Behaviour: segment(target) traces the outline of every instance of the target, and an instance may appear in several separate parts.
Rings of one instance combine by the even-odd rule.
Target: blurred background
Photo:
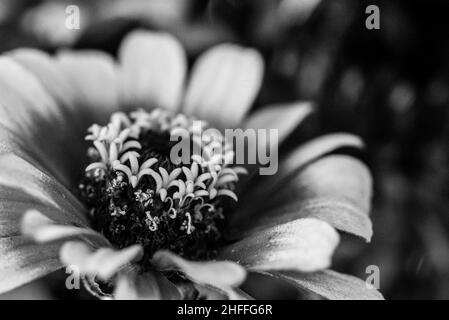
[[[93,48],[103,50],[115,55],[122,38],[134,28],[169,31],[178,37],[186,47],[190,63],[205,49],[220,42],[234,42],[258,48],[264,56],[267,67],[263,87],[255,108],[268,103],[296,100],[313,100],[319,112],[302,128],[298,128],[288,142],[291,147],[311,137],[326,132],[345,131],[359,134],[367,144],[366,152],[359,155],[371,167],[375,182],[375,194],[372,215],[374,226],[373,243],[366,244],[353,238],[344,240],[334,260],[334,269],[364,278],[368,276],[365,272],[367,265],[377,265],[380,269],[380,290],[387,299],[449,299],[449,125],[449,36],[448,1],[426,0],[370,0],[126,0],[66,1],[0,0],[0,53],[21,46],[34,47],[50,52],[63,48]],[[61,297],[68,294],[63,288],[65,275],[57,275],[12,293],[9,297],[21,297],[38,292],[43,297]],[[80,30],[65,29],[66,7],[74,4],[80,7]],[[368,5],[377,5],[380,10],[380,30],[368,30],[364,24],[368,16],[364,11]],[[60,285],[47,287],[47,283],[58,283],[54,278],[60,279]]]

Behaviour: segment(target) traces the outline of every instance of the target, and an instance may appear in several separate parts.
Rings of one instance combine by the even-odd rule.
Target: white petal
[[[168,34],[145,31],[135,31],[125,38],[121,47],[119,54],[121,65],[121,84],[123,91],[123,102],[126,107],[151,109],[157,107],[172,110],[178,110],[183,88],[187,65],[185,54],[181,44],[172,36]]]
[[[257,95],[261,85],[264,67],[262,58],[257,51],[228,44],[224,44],[215,47],[209,50],[200,57],[194,66],[185,99],[183,109],[186,113],[195,115],[199,118],[206,120],[222,128],[233,128],[240,124],[252,105]]]
[[[42,243],[54,242],[56,241],[67,240],[71,238],[79,238],[83,239],[98,246],[107,246],[111,244],[104,238],[104,236],[90,228],[85,228],[67,224],[57,224],[51,219],[35,209],[33,209],[26,212],[22,219],[21,224],[22,233],[32,238],[35,242]]]
[[[70,111],[71,120],[77,121],[77,118],[73,118],[76,112],[83,107],[79,102],[79,94],[73,87],[69,79],[65,75],[62,69],[58,67],[58,62],[46,53],[35,49],[21,48],[8,53],[9,56],[22,65],[30,72],[37,77],[44,87],[52,96],[61,108]]]
[[[313,110],[312,104],[308,102],[297,102],[295,103],[270,105],[262,108],[256,111],[248,117],[243,126],[244,128],[263,129],[274,129],[278,130],[279,143],[282,143],[294,129],[300,125],[301,123]]]
[[[0,186],[20,190],[29,195],[31,199],[35,198],[42,202],[60,210],[60,215],[81,226],[88,227],[88,222],[85,216],[85,210],[82,204],[62,185],[55,180],[24,160],[12,154],[0,155],[0,166],[3,170],[0,170]]]
[[[38,79],[55,100],[60,110],[66,121],[66,127],[74,132],[76,140],[84,136],[87,128],[93,123],[98,121],[96,114],[98,106],[89,104],[88,101],[91,100],[95,103],[95,99],[91,99],[84,97],[88,88],[86,89],[72,83],[80,81],[74,81],[71,69],[67,61],[62,63],[63,67],[60,62],[47,54],[38,50],[33,49],[21,48],[8,53],[13,59],[22,65]],[[107,65],[103,68],[96,66],[95,76],[99,79],[111,77],[114,78],[114,66],[109,57],[104,56],[104,60],[98,64],[103,65]],[[84,62],[79,65],[80,71],[84,66]],[[109,113],[111,106],[107,106],[106,113]],[[75,138],[70,144],[76,144]],[[101,60],[101,54],[96,57]],[[108,82],[112,82],[115,80],[109,80]],[[106,101],[109,98],[105,97]]]
[[[237,287],[243,282],[246,276],[246,273],[244,269],[236,263],[228,261],[212,261],[198,262],[186,260],[175,254],[165,250],[160,250],[153,255],[152,262],[157,269],[161,271],[174,270],[178,270],[182,272],[193,281],[202,284],[206,284],[221,288]]]
[[[233,260],[251,270],[294,270],[304,272],[311,272],[327,268],[331,263],[331,257],[339,242],[339,237],[335,229],[325,222],[315,219],[310,218],[306,219],[300,219],[256,232],[240,241],[226,247],[218,257]]]
[[[267,192],[271,194],[269,203],[257,206],[257,202],[249,203],[237,213],[231,221],[231,228],[234,235],[239,237],[259,229],[264,228],[300,218],[313,217],[327,222],[337,229],[349,233],[359,236],[369,241],[372,235],[372,224],[369,217],[372,193],[372,179],[368,168],[360,161],[349,156],[339,155],[330,155],[312,163],[290,179],[274,185],[266,185]]]
[[[34,153],[37,162],[60,179],[67,186],[70,180],[74,179],[75,173],[73,169],[79,162],[79,150],[72,147],[80,145],[76,139],[69,120],[63,111],[35,76],[9,57],[0,57],[0,125],[12,135],[17,136],[16,141],[21,141],[21,145],[25,148],[28,154]],[[2,139],[7,140],[8,134],[4,133]],[[73,144],[64,139],[74,140]]]
[[[323,298],[333,300],[382,300],[384,299],[381,293],[374,288],[369,288],[367,283],[361,279],[349,275],[343,274],[330,270],[326,270],[308,274],[293,272],[283,272],[263,273],[265,274],[269,274],[279,279],[290,282],[300,290],[305,290],[321,296]]]
[[[284,178],[292,175],[297,170],[316,159],[332,152],[340,148],[346,148],[348,147],[360,149],[364,147],[364,144],[360,137],[350,134],[344,133],[333,133],[331,134],[323,135],[317,138],[311,140],[300,146],[289,154],[286,158],[282,160],[279,166],[279,171],[277,175],[273,177],[278,181],[282,180]]]
[[[58,253],[59,246],[55,244],[46,246],[31,243],[26,237],[22,236],[14,236],[16,237],[0,238],[0,293],[6,292],[39,278],[59,269],[62,265],[58,258]]]
[[[32,243],[28,238],[20,235],[20,221],[24,211],[31,208],[35,208],[47,213],[48,216],[56,221],[70,221],[69,217],[64,217],[59,210],[53,206],[27,194],[22,190],[0,185],[0,294],[32,281],[39,277],[43,276],[61,267],[58,257],[58,245],[40,245]]]
[[[83,242],[67,242],[61,247],[60,255],[61,261],[66,265],[70,265],[77,266],[81,272],[81,273],[98,277],[103,280],[108,280],[117,273],[120,269],[134,261],[141,259],[143,252],[142,246],[136,245],[119,250],[115,250],[110,248],[101,248],[96,250],[90,246]]]
[[[96,122],[102,124],[106,123],[109,118],[110,114],[118,110],[120,106],[119,96],[118,91],[119,87],[118,68],[112,57],[104,53],[95,51],[79,51],[75,52],[65,51],[60,51],[57,56],[57,66],[62,69],[72,88],[77,93],[80,104],[84,105],[89,112],[89,116],[93,116]]]

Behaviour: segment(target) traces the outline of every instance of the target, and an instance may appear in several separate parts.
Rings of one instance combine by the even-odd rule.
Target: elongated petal
[[[60,253],[61,261],[66,265],[70,265],[77,266],[82,274],[97,276],[103,280],[107,280],[116,274],[120,269],[134,261],[139,260],[143,255],[142,247],[138,245],[131,246],[121,250],[115,250],[111,248],[105,248],[95,249],[83,242],[73,241],[65,243],[62,247]]]
[[[120,275],[117,281],[116,288],[113,295],[115,299],[120,300],[181,300],[182,296],[181,292],[177,287],[161,274],[158,272],[148,272],[141,274],[139,274],[134,270]]]
[[[265,273],[287,281],[291,283],[299,289],[309,291],[326,299],[335,300],[383,300],[382,294],[377,290],[369,285],[364,281],[358,278],[348,275],[343,274],[330,270],[325,270],[319,272],[307,274],[288,271],[290,272],[269,272]]]
[[[119,55],[122,67],[121,78],[121,83],[123,90],[123,102],[128,107],[139,108],[139,107],[148,109],[157,107],[172,110],[178,110],[183,88],[187,65],[185,54],[181,45],[175,38],[168,34],[156,33],[145,31],[136,31],[128,35],[123,42]]]
[[[38,79],[55,100],[67,123],[65,127],[72,130],[75,137],[69,145],[74,147],[77,146],[79,151],[84,151],[84,147],[80,138],[84,136],[86,130],[92,123],[104,120],[104,115],[114,111],[117,106],[117,102],[107,105],[111,100],[116,99],[117,94],[113,92],[116,80],[116,67],[110,57],[99,54],[82,52],[78,57],[74,57],[75,54],[63,53],[59,60],[41,51],[33,49],[21,48],[7,54],[22,65]],[[111,92],[105,96],[106,103],[96,101],[94,97],[87,97],[88,90],[95,87],[84,88],[83,84],[88,85],[88,82],[74,79],[75,76],[84,77],[82,73],[94,72],[93,76],[88,74],[87,77],[93,79],[97,79],[99,82],[106,78],[104,89],[111,89]],[[96,58],[100,62],[92,69],[88,68],[90,63],[95,63]],[[73,69],[75,69],[79,63],[79,75],[73,73]],[[101,112],[97,110],[103,107],[107,108]],[[97,114],[101,114],[100,119]],[[66,140],[70,139],[67,135]]]
[[[293,270],[305,272],[311,272],[327,268],[330,264],[332,255],[339,241],[339,237],[336,231],[328,224],[320,220],[308,218],[310,219],[300,219],[256,232],[244,239],[225,248],[218,257],[233,260],[251,270]]]
[[[364,144],[359,137],[351,134],[343,133],[334,133],[332,134],[324,135],[314,139],[302,145],[292,152],[284,159],[281,162],[279,166],[279,171],[273,178],[272,184],[292,175],[296,171],[311,162],[338,149],[351,147],[352,148],[363,148]]]
[[[29,209],[34,209],[44,213],[48,221],[64,224],[75,224],[79,226],[87,226],[87,221],[83,215],[83,208],[71,194],[60,184],[27,162],[12,154],[0,156],[0,209],[0,292],[5,292],[56,270],[61,267],[58,257],[59,244],[35,244],[26,236],[22,236],[20,228],[22,215]]]
[[[261,85],[263,74],[263,61],[261,56],[254,50],[240,47],[228,44],[223,44],[215,47],[209,50],[200,57],[194,66],[184,102],[184,111],[206,120],[222,128],[232,128],[238,126],[242,121],[244,117],[249,110],[257,95]]]
[[[33,144],[29,145],[29,140],[22,136],[16,134],[12,132],[1,124],[0,125],[0,155],[7,154],[14,154],[30,163],[34,166],[38,168],[43,172],[50,173],[52,168],[48,166],[48,163],[44,160],[50,160],[47,155],[46,155],[41,151]],[[53,174],[57,176],[58,169]]]
[[[267,194],[279,190],[280,186],[283,186],[285,181],[295,175],[296,173],[307,165],[316,160],[341,148],[362,148],[364,145],[361,139],[357,136],[345,133],[334,133],[321,136],[301,145],[291,152],[285,157],[279,160],[278,169],[274,175],[265,176],[258,179],[263,180],[255,183],[256,187],[249,190],[246,198],[249,205],[258,201],[254,201],[253,196],[263,193]]]
[[[231,287],[236,287],[242,283],[246,276],[245,270],[237,264],[229,261],[218,261],[196,262],[186,260],[175,254],[164,250],[162,250],[155,253],[152,259],[153,264],[157,269],[162,271],[173,270],[179,270],[192,280],[198,283],[211,285],[218,288]]]
[[[23,285],[57,270],[62,267],[57,254],[59,245],[50,245],[43,248],[38,244],[33,244],[25,236],[12,236],[14,237],[0,238],[0,293],[3,293]]]
[[[92,229],[91,228],[79,227],[67,224],[58,224],[47,216],[35,209],[33,209],[26,212],[22,219],[21,224],[22,233],[32,238],[36,242],[41,243],[45,243],[71,239],[72,238],[78,238],[85,239],[91,243],[93,243],[98,246],[106,246],[110,245],[108,241],[103,236]]]
[[[369,242],[372,235],[372,225],[369,215],[372,193],[372,178],[366,166],[358,160],[349,156],[333,155],[321,159],[304,168],[296,177],[283,183],[279,191],[271,193],[271,204],[250,209],[250,211],[238,213],[234,216],[231,226],[233,237],[241,237],[245,234],[252,233],[259,229],[264,228],[300,218],[313,217],[327,222],[337,229],[362,237]]]
[[[76,91],[68,77],[65,77],[64,71],[58,67],[56,60],[44,52],[34,49],[22,48],[9,52],[8,55],[14,60],[21,64],[39,80],[47,91],[51,94],[62,110],[67,109],[69,113],[68,116],[72,116],[71,121],[77,121],[77,117],[73,117],[79,108],[86,108],[80,102],[79,92]]]
[[[311,103],[305,102],[296,102],[298,103],[280,104],[266,106],[250,115],[244,124],[244,128],[263,129],[274,129],[278,130],[279,143],[281,143],[294,129],[300,125],[300,124],[313,110]]]
[[[97,51],[80,51],[76,52],[62,51],[57,54],[57,65],[62,71],[69,82],[73,90],[77,93],[80,100],[80,104],[86,106],[86,110],[95,118],[95,122],[102,124],[106,123],[111,113],[117,111],[120,106],[119,96],[118,92],[119,86],[118,68],[111,56]]]
[[[14,188],[20,190],[29,195],[31,199],[35,198],[42,202],[60,210],[60,215],[67,218],[81,226],[88,226],[88,221],[84,215],[85,210],[80,202],[61,184],[24,160],[12,154],[0,155],[0,166],[3,170],[0,170],[0,186],[5,187]]]
[[[84,92],[78,90],[72,83],[71,77],[67,75],[65,68],[61,68],[56,60],[47,54],[41,51],[33,49],[23,48],[7,53],[12,59],[20,64],[37,78],[56,103],[59,116],[60,122],[52,120],[49,125],[43,126],[36,122],[34,124],[38,132],[46,127],[50,127],[51,136],[61,141],[61,145],[57,146],[52,145],[51,140],[39,138],[40,134],[34,134],[31,138],[27,138],[28,143],[25,148],[30,149],[39,147],[39,144],[29,142],[34,138],[52,150],[56,150],[60,151],[56,159],[52,154],[50,159],[43,159],[43,165],[47,165],[59,160],[59,157],[65,156],[71,160],[63,162],[67,164],[68,175],[71,180],[71,184],[77,177],[77,172],[76,168],[82,168],[83,157],[78,156],[85,153],[84,136],[87,128],[93,123],[99,120],[96,116],[98,106],[93,106],[85,104]],[[39,160],[45,154],[40,147],[35,158]],[[53,134],[58,131],[57,135]],[[17,153],[17,149],[13,152]]]
[[[26,237],[21,235],[20,230],[20,222],[23,212],[31,208],[36,208],[46,212],[48,216],[59,221],[64,218],[56,208],[51,205],[31,196],[20,189],[8,187],[0,184],[0,294],[20,286],[56,270],[61,266],[58,257],[58,245],[40,245],[33,243]]]
[[[26,125],[32,125],[36,119],[32,116],[38,116],[46,120],[57,120],[58,107],[36,78],[17,63],[8,57],[2,56],[0,59],[0,68],[1,74],[0,78],[1,90],[1,106],[0,110],[2,116],[3,124],[9,128],[14,132],[25,129]],[[21,85],[16,85],[21,82]]]
[[[79,150],[71,147],[80,145],[76,142],[68,144],[66,139],[72,139],[76,141],[70,123],[63,109],[58,106],[56,102],[34,75],[12,59],[7,57],[0,57],[0,125],[10,134],[2,134],[2,140],[7,140],[9,136],[16,136],[15,141],[21,141],[20,147],[25,149],[28,154],[33,154],[38,162],[66,185],[72,180],[77,172],[73,169],[79,162]],[[21,153],[20,149],[12,152]]]

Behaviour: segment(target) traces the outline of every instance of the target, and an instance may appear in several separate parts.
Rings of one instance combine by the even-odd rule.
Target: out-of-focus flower
[[[33,36],[46,46],[53,47],[64,47],[71,46],[77,40],[81,33],[81,29],[74,29],[66,27],[66,22],[70,17],[67,15],[72,14],[66,10],[69,6],[75,6],[79,11],[76,18],[79,19],[79,26],[86,27],[90,22],[92,13],[83,2],[75,1],[75,5],[72,1],[61,1],[53,0],[43,2],[33,7],[29,8],[21,18],[21,27],[26,33]]]
[[[164,29],[169,28],[174,24],[178,24],[183,23],[188,16],[193,2],[190,0],[185,1],[169,0],[155,0],[151,1],[141,0],[132,0],[128,1],[116,0],[108,1],[100,1],[98,11],[101,19],[118,18],[132,18],[150,22],[154,25]]]
[[[304,24],[312,14],[321,2],[321,0],[246,0],[239,1],[227,0],[210,0],[208,3],[208,12],[210,19],[220,21],[234,29],[239,36],[245,41],[265,48],[277,43],[281,42],[292,27],[300,26]]]
[[[370,240],[372,231],[369,214],[371,195],[371,176],[365,165],[351,156],[331,154],[342,147],[362,147],[358,137],[346,134],[330,134],[312,140],[294,150],[280,160],[278,174],[261,177],[254,175],[239,183],[237,174],[243,170],[227,165],[215,165],[211,159],[198,159],[190,166],[176,167],[165,154],[171,130],[189,127],[191,116],[204,120],[218,128],[243,128],[278,129],[281,143],[314,109],[308,103],[268,106],[247,116],[261,84],[263,73],[263,60],[256,51],[227,44],[208,49],[196,62],[184,93],[186,59],[181,45],[170,35],[135,31],[124,40],[117,63],[108,55],[98,52],[61,52],[54,58],[36,50],[18,49],[0,58],[0,126],[0,198],[0,292],[8,291],[68,265],[78,266],[90,291],[100,297],[125,299],[244,298],[252,294],[239,289],[248,272],[286,281],[300,291],[311,292],[330,299],[370,299],[383,297],[374,289],[368,289],[363,280],[328,270],[334,250],[339,242],[338,230]],[[89,127],[88,139],[95,148],[88,149],[91,163],[82,174],[87,164],[83,156],[86,147],[81,138]],[[81,177],[81,185],[81,202],[75,191]],[[143,110],[128,114],[135,107]]]
[[[12,17],[17,5],[20,1],[5,0],[0,3],[0,25],[4,24],[5,23]]]

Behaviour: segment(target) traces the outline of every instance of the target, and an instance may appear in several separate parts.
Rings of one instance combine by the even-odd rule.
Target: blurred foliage
[[[386,298],[401,299],[410,298],[449,299],[449,157],[448,153],[449,117],[449,42],[447,36],[449,3],[445,1],[381,0],[188,0],[181,6],[178,1],[153,1],[151,6],[144,0],[116,1],[69,1],[79,4],[84,12],[89,12],[78,35],[61,33],[58,27],[59,20],[51,22],[47,1],[17,0],[2,0],[0,7],[0,52],[21,46],[37,47],[51,52],[60,47],[95,48],[115,54],[123,36],[132,29],[139,28],[166,30],[175,34],[186,45],[191,62],[203,50],[221,41],[231,41],[256,47],[263,53],[267,63],[266,77],[257,105],[295,99],[315,101],[318,111],[316,123],[320,132],[348,131],[361,135],[368,145],[364,158],[371,168],[375,179],[375,193],[373,213],[374,237],[370,245],[345,238],[335,260],[337,269],[365,278],[365,268],[369,265],[378,265],[381,271],[380,288]],[[365,7],[371,4],[379,5],[381,15],[381,30],[365,29]],[[304,130],[298,130],[290,140],[293,145],[303,139]],[[51,1],[57,8],[68,1]]]

